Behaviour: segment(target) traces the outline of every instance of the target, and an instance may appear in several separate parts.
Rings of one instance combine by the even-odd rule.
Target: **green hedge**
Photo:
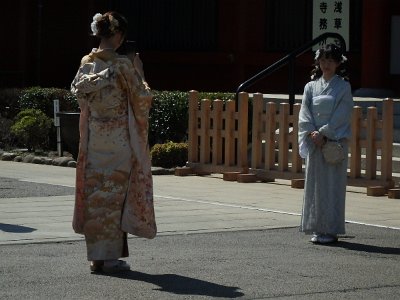
[[[177,91],[153,91],[154,95],[152,107],[150,111],[149,128],[149,142],[151,146],[158,143],[163,143],[167,141],[181,142],[187,140],[188,107],[188,93]]]
[[[48,148],[49,138],[49,133],[51,129],[52,125],[52,120],[44,114],[41,110],[37,109],[25,109],[18,113],[16,118],[16,122],[11,126],[11,131],[19,140],[22,144],[28,148],[28,151],[39,149],[43,150]]]
[[[58,99],[60,104],[60,111],[79,111],[79,107],[76,98],[69,90],[56,88],[50,88],[33,87],[22,90],[19,100],[19,105],[20,109],[27,109],[31,108],[38,109],[44,112],[48,117],[53,117],[54,109],[54,105],[53,100]]]
[[[0,108],[1,116],[12,120],[21,110],[28,109],[38,109],[45,113],[48,117],[52,118],[54,110],[53,107],[53,100],[57,99],[60,100],[60,111],[79,111],[79,107],[76,98],[69,90],[56,88],[28,87],[30,88],[18,89],[14,88],[0,89]]]
[[[188,143],[175,143],[170,141],[164,144],[155,144],[152,148],[150,152],[151,156],[152,166],[156,166],[166,168],[182,167],[186,164],[188,157]]]
[[[187,141],[188,117],[188,92],[176,91],[160,91],[154,90],[153,104],[150,111],[149,130],[149,142],[150,146],[171,141],[179,143]],[[56,88],[31,87],[23,89],[0,89],[0,108],[1,118],[9,119],[13,120],[20,111],[26,109],[38,109],[45,113],[48,117],[53,118],[53,99],[60,99],[60,111],[73,112],[79,112],[79,107],[75,96],[69,90]],[[234,93],[219,93],[199,92],[199,99],[208,99],[213,100],[218,99],[225,100],[234,99]],[[55,132],[50,132],[50,147],[55,147]]]
[[[149,142],[151,146],[158,143],[165,143],[166,141],[181,142],[187,141],[188,127],[188,112],[189,94],[188,92],[174,91],[153,91],[154,95],[152,108],[150,114]],[[230,93],[211,93],[201,92],[199,95],[199,99],[203,99],[207,98],[212,100],[217,99],[225,100],[234,99],[234,94]]]

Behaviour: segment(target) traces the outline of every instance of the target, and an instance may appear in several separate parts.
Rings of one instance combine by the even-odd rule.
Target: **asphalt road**
[[[260,299],[399,299],[400,289],[400,231],[357,225],[349,225],[349,229],[355,236],[346,236],[333,246],[315,245],[306,241],[296,228],[287,228],[267,230],[162,236],[149,240],[134,238],[129,239],[131,271],[112,276],[90,274],[83,241],[79,242],[44,243],[20,245],[0,245],[1,268],[0,273],[0,299],[215,299],[219,298]]]
[[[74,187],[70,187],[58,185],[53,185],[44,183],[40,183],[28,182],[26,181],[21,184],[21,181],[11,178],[0,177],[0,198],[12,198],[35,197],[57,196],[68,195],[72,195],[76,192]]]
[[[348,192],[348,214],[359,221],[365,215],[382,224],[395,224],[390,227],[377,225],[369,226],[351,222],[346,224],[347,235],[341,236],[339,242],[330,246],[316,245],[309,242],[310,237],[298,232],[298,215],[300,192],[280,184],[258,184],[242,185],[213,178],[165,176],[155,178],[157,198],[157,218],[161,233],[153,240],[132,237],[128,239],[130,255],[126,260],[133,266],[131,271],[115,275],[90,274],[87,260],[85,242],[81,240],[61,240],[47,243],[45,238],[19,244],[12,242],[0,244],[0,299],[239,299],[400,299],[400,234],[395,218],[398,213],[398,200],[370,198],[359,192]],[[16,237],[43,232],[51,232],[42,223],[52,226],[59,226],[60,232],[71,231],[70,226],[74,188],[74,171],[66,168],[1,164],[0,173],[0,201],[9,203],[1,207],[10,212],[1,214],[8,222],[0,220],[0,238],[11,234]],[[60,214],[27,206],[32,197],[51,203],[66,197],[71,200],[62,202],[64,208]],[[27,227],[36,213],[42,219]],[[24,204],[27,211],[27,218],[22,218]],[[20,218],[13,223],[13,214],[17,214]]]

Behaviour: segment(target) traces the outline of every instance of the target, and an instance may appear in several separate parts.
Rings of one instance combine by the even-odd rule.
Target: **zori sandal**
[[[90,270],[93,272],[101,272],[102,270],[102,266],[104,265],[104,261],[102,260],[94,260],[96,261],[91,261],[90,266]]]
[[[118,260],[114,262],[116,263],[111,264],[105,263],[102,267],[102,271],[105,273],[114,273],[119,272],[126,271],[130,270],[130,265],[124,261],[120,260]]]

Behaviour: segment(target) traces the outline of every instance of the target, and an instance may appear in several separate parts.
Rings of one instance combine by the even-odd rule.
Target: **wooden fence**
[[[195,172],[200,173],[208,172],[221,173],[231,171],[248,172],[247,146],[248,142],[248,94],[240,94],[238,101],[238,109],[236,109],[236,101],[230,100],[225,103],[220,100],[211,101],[206,99],[201,100],[199,107],[198,93],[195,91],[191,91],[189,97],[189,135],[188,166],[193,168]]]
[[[189,149],[187,166],[192,172],[200,174],[207,173],[221,173],[234,172],[246,174],[254,174],[259,180],[288,179],[304,179],[303,162],[298,151],[298,117],[301,104],[294,104],[291,115],[289,103],[281,103],[269,102],[264,99],[262,94],[254,94],[251,104],[247,93],[240,93],[238,103],[232,100],[226,101],[216,100],[198,99],[198,92],[192,90],[189,95]],[[392,172],[393,116],[393,99],[384,99],[383,104],[382,116],[378,116],[377,107],[369,107],[363,116],[362,108],[355,105],[352,118],[352,137],[350,141],[349,174],[348,185],[365,186],[382,185],[386,187],[393,187]],[[377,171],[377,155],[381,156],[381,171]],[[252,122],[250,127],[249,120],[249,112],[252,117]]]

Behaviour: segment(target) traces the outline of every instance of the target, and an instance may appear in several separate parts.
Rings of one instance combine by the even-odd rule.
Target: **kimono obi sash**
[[[329,95],[318,95],[320,96],[313,97],[312,100],[312,109],[311,109],[315,123],[315,124],[318,128],[328,123],[329,120],[334,107],[335,102],[335,98],[333,96]]]

